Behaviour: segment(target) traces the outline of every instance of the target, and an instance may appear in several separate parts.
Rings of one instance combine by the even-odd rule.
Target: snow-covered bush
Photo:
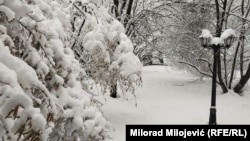
[[[24,140],[22,141],[35,140],[102,140],[107,136],[105,132],[109,129],[109,124],[103,116],[90,94],[85,91],[81,80],[84,79],[85,72],[80,66],[79,61],[75,59],[75,55],[69,44],[68,36],[66,31],[69,25],[67,18],[70,9],[63,7],[65,3],[60,3],[51,0],[28,0],[24,1],[16,0],[2,0],[0,3],[0,12],[2,17],[0,23],[0,138],[4,140]]]
[[[104,7],[101,1],[97,0],[87,1],[81,0],[77,0],[72,6],[73,9],[71,15],[72,15],[71,22],[74,40],[72,44],[73,49],[79,57],[81,61],[83,66],[87,71],[91,79],[92,79],[103,88],[104,93],[108,88],[115,93],[116,93],[118,85],[121,89],[123,94],[130,93],[134,94],[135,89],[141,84],[141,73],[142,65],[137,56],[133,55],[133,45],[129,38],[125,34],[125,30],[122,24],[108,13],[108,9]]]

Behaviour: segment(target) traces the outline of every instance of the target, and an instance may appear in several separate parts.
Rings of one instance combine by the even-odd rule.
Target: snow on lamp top
[[[213,38],[213,37],[209,30],[207,29],[203,29],[202,31],[202,35],[201,33],[200,38]]]
[[[224,45],[224,41],[220,38],[218,37],[214,37],[213,39],[212,37],[211,44],[214,45],[219,45],[223,46]]]
[[[204,30],[203,28],[202,33],[199,38],[200,38],[202,46],[206,48],[209,47],[211,47],[211,45],[221,45],[219,46],[229,48],[232,44],[236,35],[235,31],[232,29],[228,29],[223,32],[220,37],[213,37],[209,30],[205,29]]]
[[[234,30],[232,29],[226,29],[221,35],[221,39],[223,39],[223,40],[228,38],[231,37],[236,37],[236,34]]]
[[[202,46],[206,48],[207,47],[209,47],[209,45],[213,37],[209,30],[205,29],[203,29],[202,32],[203,33],[199,36]]]
[[[221,38],[224,42],[225,47],[228,48],[231,46],[234,41],[234,40],[236,36],[236,34],[234,30],[232,29],[228,29],[226,30],[221,34]]]

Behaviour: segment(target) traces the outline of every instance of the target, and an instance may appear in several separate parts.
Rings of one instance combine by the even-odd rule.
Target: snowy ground
[[[143,68],[143,87],[139,88],[136,95],[137,107],[135,105],[135,99],[124,100],[123,98],[116,99],[108,98],[106,103],[103,107],[103,111],[105,115],[109,120],[113,126],[114,130],[111,133],[111,140],[116,141],[125,141],[125,125],[128,124],[207,124],[209,115],[210,102],[211,96],[211,80],[201,81],[195,77],[187,73],[176,70],[166,66],[151,66]],[[244,96],[239,96],[230,91],[228,94],[220,94],[220,87],[217,87],[217,124],[250,124],[250,95],[247,91]]]

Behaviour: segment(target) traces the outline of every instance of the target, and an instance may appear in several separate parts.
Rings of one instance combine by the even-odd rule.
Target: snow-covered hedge
[[[69,3],[60,3],[56,1],[44,0],[28,0],[24,1],[18,0],[0,0],[0,12],[3,17],[0,22],[0,139],[5,140],[35,141],[40,140],[46,141],[53,140],[102,140],[107,136],[106,132],[109,128],[109,124],[103,116],[96,103],[91,97],[91,95],[85,91],[81,80],[84,79],[85,72],[80,66],[79,61],[75,59],[75,55],[73,51],[70,47],[70,40],[67,31],[69,27]]]
[[[77,0],[72,6],[71,21],[73,36],[75,39],[73,46],[74,51],[80,56],[79,59],[82,62],[83,66],[89,73],[90,78],[94,80],[98,84],[102,87],[103,92],[108,91],[105,89],[112,89],[112,85],[116,85],[122,90],[123,94],[131,93],[134,94],[136,89],[141,83],[141,73],[142,65],[140,61],[137,56],[133,52],[133,44],[130,39],[126,36],[124,27],[118,20],[114,18],[108,13],[108,9],[102,6],[102,1],[94,0],[85,1],[81,0]]]

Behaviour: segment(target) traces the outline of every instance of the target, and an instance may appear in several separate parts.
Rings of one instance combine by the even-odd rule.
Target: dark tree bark
[[[126,13],[124,21],[124,26],[126,27],[130,18],[131,18],[131,14],[132,10],[133,0],[129,0],[128,2],[128,6],[126,10]]]
[[[215,0],[216,6],[217,21],[216,32],[216,37],[220,37],[222,31],[224,20],[225,22],[225,12],[222,12],[222,13],[220,16],[219,4],[218,0]],[[221,64],[221,60],[220,55],[217,55],[218,59],[218,70],[217,74],[218,72],[218,77],[219,83],[223,91],[223,93],[227,93],[228,91],[228,90],[224,82],[222,77]],[[227,2],[226,0],[225,0],[223,4],[223,9],[224,11],[226,10]],[[220,49],[219,52],[220,54]]]
[[[232,65],[231,74],[229,82],[229,87],[228,85],[229,89],[231,89],[233,77],[236,64],[236,60],[237,58],[238,52],[240,45],[240,41],[238,41],[238,42],[235,53]]]
[[[118,12],[119,0],[115,0],[113,1],[114,3],[113,11],[115,15],[115,17],[118,17]]]
[[[244,64],[244,35],[241,39],[241,44],[240,57],[240,72],[241,78],[243,76]]]
[[[117,19],[118,20],[121,22],[126,29],[126,33],[130,38],[131,34],[130,36],[131,32],[131,28],[133,31],[134,25],[134,23],[129,21],[130,20],[133,13],[134,12],[133,9],[134,0],[120,0],[122,1],[117,0],[113,0],[114,5],[112,9],[112,11]]]
[[[238,84],[234,87],[234,91],[237,93],[241,93],[243,88],[249,79],[250,77],[250,62],[248,65],[248,68],[246,72],[241,78]]]
[[[237,50],[239,47],[240,46],[241,47],[240,58],[240,69],[241,77],[239,83],[234,87],[234,91],[237,93],[241,93],[243,88],[249,79],[250,75],[250,65],[249,63],[248,68],[244,76],[243,74],[243,70],[244,70],[243,66],[244,60],[243,61],[244,55],[244,45],[245,31],[245,27],[246,19],[248,16],[250,12],[250,8],[249,1],[248,2],[246,12],[244,10],[244,6],[245,8],[244,3],[245,5],[244,0],[243,0],[241,4],[242,20],[242,24],[240,36],[240,41],[239,41],[241,45],[239,45],[238,44]]]
[[[113,83],[110,87],[110,96],[113,98],[117,98],[117,83]]]
[[[223,60],[224,66],[224,73],[225,85],[228,86],[228,82],[227,73],[228,75],[227,66],[227,50],[225,49],[223,53],[224,54],[223,58],[224,56]]]
[[[245,27],[244,27],[246,20],[242,18],[242,22],[241,33],[240,41],[241,39],[241,44],[240,59],[240,72],[241,78],[243,75],[244,66],[243,68],[244,63],[244,59],[243,61],[244,57],[244,36],[245,32],[244,34]],[[243,18],[245,13],[244,10],[244,0],[242,0],[241,8],[242,16]]]
[[[224,82],[222,78],[222,74],[221,69],[222,71],[221,67],[221,63],[220,59],[221,61],[220,54],[220,50],[218,50],[218,54],[220,55],[217,55],[218,61],[218,65],[217,63],[218,69],[218,79],[223,92],[223,93],[227,93],[228,91],[228,89]]]

